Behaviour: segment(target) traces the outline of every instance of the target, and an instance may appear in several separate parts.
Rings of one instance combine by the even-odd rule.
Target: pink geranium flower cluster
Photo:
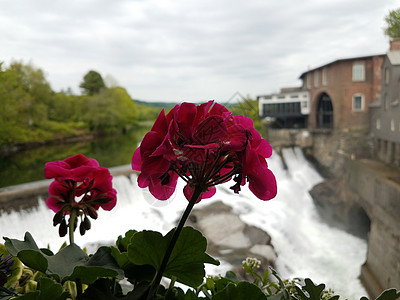
[[[116,191],[112,186],[112,177],[108,169],[104,167],[100,167],[98,162],[94,159],[87,158],[81,154],[79,154],[60,161],[56,161],[45,163],[44,175],[46,178],[55,179],[50,185],[48,191],[50,196],[46,202],[47,206],[55,212],[54,225],[60,224],[60,236],[65,235],[67,231],[66,226],[65,216],[74,211],[76,215],[84,217],[81,223],[80,231],[83,235],[86,230],[90,229],[90,222],[86,216],[97,219],[97,211],[100,207],[106,210],[111,210],[116,204]]]
[[[160,200],[166,200],[174,193],[179,176],[187,182],[183,192],[189,201],[196,186],[202,188],[202,193],[198,200],[213,196],[216,191],[215,186],[233,179],[235,183],[231,188],[236,194],[248,182],[249,188],[259,199],[268,200],[274,198],[277,191],[275,177],[269,169],[266,160],[273,153],[270,145],[254,128],[252,120],[248,117],[233,115],[222,105],[210,101],[197,106],[192,103],[184,103],[176,105],[166,116],[164,110],[160,113],[151,130],[145,136],[140,146],[135,152],[132,159],[132,166],[133,170],[141,171],[138,177],[138,185],[142,188],[148,187],[152,195]]]

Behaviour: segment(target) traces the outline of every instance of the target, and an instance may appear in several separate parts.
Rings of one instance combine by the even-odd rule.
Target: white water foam
[[[282,150],[287,169],[283,168],[282,160],[276,153],[268,160],[269,166],[276,176],[278,185],[278,193],[275,199],[268,201],[260,201],[244,186],[238,196],[229,189],[233,182],[218,187],[216,195],[211,199],[206,199],[195,206],[200,207],[215,201],[221,201],[231,206],[244,222],[259,227],[271,235],[273,244],[278,254],[277,269],[282,278],[309,277],[317,284],[324,283],[343,298],[358,299],[366,293],[358,278],[360,267],[365,260],[367,248],[366,241],[325,224],[319,217],[308,191],[323,179],[306,160],[299,148]],[[188,203],[182,194],[183,182],[178,183],[176,194],[167,202],[155,201],[148,191],[139,188],[136,183],[137,176],[133,174],[130,178],[123,176],[114,177],[113,183],[118,193],[118,203],[112,211],[99,211],[99,218],[92,222],[92,228],[83,237],[76,233],[75,242],[82,246],[92,243],[103,242],[107,243],[114,242],[119,235],[123,235],[128,229],[143,230],[155,230],[165,233],[175,226],[177,220]],[[53,212],[41,200],[38,207],[28,211],[5,213],[0,217],[0,235],[22,240],[26,229],[32,234],[40,248],[49,246],[55,252],[67,238],[59,238],[56,227],[52,227]],[[225,273],[221,269],[206,269],[213,272]]]

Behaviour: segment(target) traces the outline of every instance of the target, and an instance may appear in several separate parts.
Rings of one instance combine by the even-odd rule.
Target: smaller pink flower
[[[78,216],[84,216],[85,220],[81,225],[88,227],[88,216],[94,219],[97,219],[97,211],[100,207],[109,211],[116,205],[116,191],[112,186],[112,177],[108,169],[100,166],[96,160],[87,158],[81,154],[79,154],[60,161],[49,162],[45,164],[44,174],[46,178],[54,178],[54,180],[50,185],[48,191],[50,196],[46,201],[47,206],[56,213],[53,220],[54,226],[60,224],[60,236],[61,234],[61,224],[65,224],[65,216],[71,213],[73,209]],[[80,228],[81,234],[90,228],[90,224],[88,228]]]

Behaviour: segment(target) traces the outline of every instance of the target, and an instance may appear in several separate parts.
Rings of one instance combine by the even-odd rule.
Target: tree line
[[[50,140],[66,138],[80,135],[106,133],[118,131],[126,131],[135,126],[141,121],[155,119],[159,111],[151,108],[136,104],[123,87],[107,87],[99,73],[92,70],[85,75],[80,85],[82,89],[82,95],[76,95],[66,92],[57,92],[53,91],[42,70],[31,65],[20,62],[12,62],[7,68],[0,62],[0,147],[18,144],[44,142]]]

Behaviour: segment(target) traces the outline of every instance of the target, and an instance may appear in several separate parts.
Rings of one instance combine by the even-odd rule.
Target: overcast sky
[[[328,63],[337,59],[385,53],[388,49],[388,38],[383,35],[384,17],[390,9],[397,9],[400,5],[399,0],[239,0],[118,0],[1,0],[0,21],[0,59],[7,65],[13,60],[28,62],[43,70],[54,91],[71,87],[75,94],[80,94],[79,84],[88,70],[95,70],[105,78],[114,78],[119,85],[127,89],[132,98],[151,101],[205,101],[210,99],[225,102],[236,92],[253,97],[278,91],[281,87],[301,85],[298,78],[305,70]]]

